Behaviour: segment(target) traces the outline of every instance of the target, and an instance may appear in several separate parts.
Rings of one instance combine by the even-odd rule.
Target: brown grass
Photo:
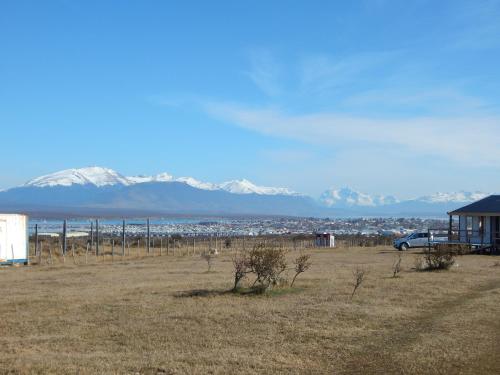
[[[0,283],[3,293],[0,309],[0,373],[119,373],[260,374],[264,373],[385,374],[471,374],[500,373],[500,267],[492,267],[496,259],[487,256],[469,255],[457,258],[457,265],[448,271],[421,273],[411,270],[416,254],[404,253],[400,278],[391,278],[396,251],[380,247],[324,250],[312,250],[312,268],[297,279],[294,290],[276,290],[272,296],[238,295],[225,292],[233,285],[231,256],[227,253],[216,259],[212,272],[206,273],[206,262],[198,256],[167,256],[75,266],[71,260],[62,264],[0,269]],[[352,291],[352,271],[357,267],[368,269],[367,278],[351,303],[349,296]],[[291,251],[289,263],[298,253]]]

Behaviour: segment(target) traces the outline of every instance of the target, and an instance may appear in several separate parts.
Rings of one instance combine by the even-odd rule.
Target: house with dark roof
[[[488,249],[495,251],[500,250],[500,195],[492,195],[458,209],[448,212],[449,218],[449,229],[448,236],[450,242],[454,242],[462,244],[468,244],[475,248]],[[458,217],[458,229],[452,226],[456,222],[455,217]]]

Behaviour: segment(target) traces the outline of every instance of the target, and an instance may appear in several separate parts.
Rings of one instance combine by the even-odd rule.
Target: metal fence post
[[[126,256],[125,255],[125,250],[126,236],[125,232],[126,226],[125,220],[123,220],[122,227],[122,257]]]
[[[62,251],[64,255],[66,255],[67,249],[67,220],[64,220],[63,223],[63,243],[62,245],[63,249]]]
[[[96,256],[100,255],[99,254],[99,221],[100,220],[96,219]]]
[[[150,220],[148,217],[147,222],[147,253],[149,256],[150,252]]]
[[[39,252],[38,245],[38,224],[35,224],[35,254],[34,254],[35,256],[38,255],[38,250]]]
[[[94,245],[94,232],[93,221],[91,221],[90,234],[90,250],[92,250]]]

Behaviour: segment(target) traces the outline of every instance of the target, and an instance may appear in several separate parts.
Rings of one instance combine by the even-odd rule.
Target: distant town
[[[250,236],[296,234],[309,234],[326,231],[337,235],[388,236],[401,236],[413,231],[426,230],[430,228],[446,228],[447,221],[442,219],[406,218],[354,218],[348,219],[280,217],[246,217],[244,218],[213,218],[163,219],[151,220],[151,234],[155,236],[173,235],[192,236]],[[30,232],[37,225],[40,234],[56,234],[62,232],[62,221],[31,220],[30,225]],[[68,221],[69,233],[79,233],[83,235],[89,232],[91,227],[96,225],[94,220]],[[121,232],[123,223],[121,220],[104,220],[99,222],[101,234],[117,234]],[[146,229],[146,219],[131,219],[126,221],[126,231],[128,235],[139,235],[144,233]]]

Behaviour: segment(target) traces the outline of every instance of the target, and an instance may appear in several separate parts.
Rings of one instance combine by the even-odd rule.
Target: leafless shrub
[[[471,249],[470,245],[460,244],[437,244],[434,249],[439,252],[442,253],[451,253],[455,255],[464,255],[469,254],[471,253]]]
[[[263,244],[258,244],[249,252],[248,267],[256,275],[256,279],[254,283],[261,291],[265,291],[278,284],[281,274],[287,269],[286,258],[286,252],[284,248],[277,247],[273,247]]]
[[[401,272],[402,256],[402,255],[403,254],[399,253],[398,257],[394,263],[392,267],[393,274],[393,278],[395,278],[399,277],[399,273]]]
[[[415,257],[414,267],[416,271],[423,271],[425,267],[424,264],[424,258],[422,257],[417,257],[416,259]]]
[[[215,259],[216,255],[216,253],[210,251],[202,253],[201,258],[205,260],[207,263],[207,268],[208,266],[207,272],[211,272]]]
[[[354,281],[353,286],[353,290],[350,299],[352,300],[356,292],[360,287],[365,279],[367,272],[364,268],[360,267],[356,267],[353,271]]]
[[[240,283],[250,271],[248,257],[246,253],[236,253],[232,258],[233,268],[234,281],[233,292],[239,289]]]
[[[438,247],[433,250],[428,251],[425,255],[417,260],[416,267],[417,271],[425,271],[444,270],[448,270],[455,262],[455,253],[446,248],[442,247]]]
[[[290,286],[293,287],[295,280],[299,274],[303,273],[309,269],[311,265],[310,259],[310,255],[308,254],[301,254],[294,260],[295,268],[295,274],[293,278]]]
[[[497,262],[493,263],[492,267],[500,267],[500,261],[495,261]]]

